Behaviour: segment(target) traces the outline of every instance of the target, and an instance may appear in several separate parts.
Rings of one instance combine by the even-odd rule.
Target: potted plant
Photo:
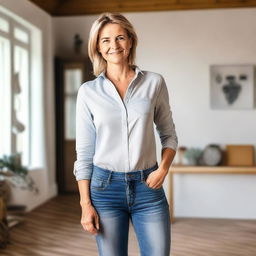
[[[21,165],[20,156],[19,152],[15,154],[8,155],[10,156],[5,155],[0,159],[0,196],[2,195],[1,194],[6,193],[6,197],[5,195],[6,200],[8,200],[8,184],[9,184],[14,187],[17,187],[21,189],[27,189],[37,194],[39,191],[35,184],[34,180],[32,178],[29,174],[29,173],[28,169],[24,166]]]

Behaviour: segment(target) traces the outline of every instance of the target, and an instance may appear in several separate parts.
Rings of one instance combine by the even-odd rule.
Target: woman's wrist
[[[91,200],[87,199],[89,200],[81,201],[80,202],[81,207],[85,207],[90,206],[92,205]]]
[[[159,168],[161,172],[162,173],[166,175],[168,172],[169,168],[170,167],[166,166],[160,164]]]

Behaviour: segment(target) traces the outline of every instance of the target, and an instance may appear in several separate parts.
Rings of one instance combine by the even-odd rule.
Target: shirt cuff
[[[174,150],[175,151],[177,151],[178,145],[176,142],[167,142],[169,143],[164,143],[166,144],[162,145],[162,149],[165,148],[170,148]]]
[[[81,170],[79,167],[78,169],[78,163],[79,162],[75,161],[74,166],[73,173],[76,179],[76,181],[81,180],[90,180],[92,175],[92,167],[91,163],[90,166],[86,167],[82,166],[84,167],[81,166]]]

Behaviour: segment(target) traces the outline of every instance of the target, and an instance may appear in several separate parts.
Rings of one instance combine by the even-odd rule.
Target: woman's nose
[[[118,49],[119,47],[119,45],[117,41],[115,40],[113,40],[110,45],[111,48],[114,49]]]

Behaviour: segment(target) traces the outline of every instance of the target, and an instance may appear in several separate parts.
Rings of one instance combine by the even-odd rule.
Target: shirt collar
[[[138,73],[142,73],[140,74],[144,75],[144,72],[136,65],[134,65],[135,69],[135,74],[137,77]],[[101,72],[98,76],[98,77],[102,77],[106,79],[105,70]]]

